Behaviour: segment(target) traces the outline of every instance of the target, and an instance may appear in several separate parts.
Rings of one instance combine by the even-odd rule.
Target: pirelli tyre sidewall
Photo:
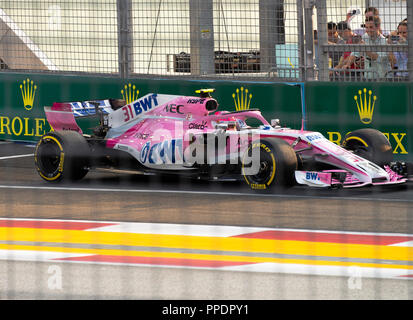
[[[345,149],[352,151],[356,154],[382,167],[385,165],[387,165],[393,161],[393,151],[391,145],[389,141],[383,133],[375,129],[369,128],[362,129],[356,130],[347,134],[342,144]]]
[[[254,190],[271,190],[275,188],[283,188],[290,187],[295,184],[295,170],[297,170],[297,157],[292,147],[286,142],[280,139],[274,138],[265,138],[251,143],[242,160],[242,174],[247,184]],[[255,174],[247,174],[246,155],[253,161],[259,161],[259,171]]]
[[[84,177],[88,171],[90,149],[86,140],[81,134],[73,131],[58,131],[45,134],[38,142],[35,151],[35,166],[40,176],[45,180],[49,182],[55,182],[63,180],[78,180]]]

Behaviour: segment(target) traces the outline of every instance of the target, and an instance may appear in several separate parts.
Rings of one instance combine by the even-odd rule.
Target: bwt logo
[[[321,139],[324,137],[320,134],[310,134],[312,135],[307,135],[306,137],[310,142]]]
[[[319,181],[320,179],[320,178],[316,172],[307,172],[306,175],[306,180]]]
[[[142,113],[142,112],[146,112],[152,109],[153,105],[156,106],[158,105],[157,96],[157,94],[154,94],[150,96],[145,98],[140,99],[140,100],[133,103],[133,108],[135,112],[136,116]]]
[[[121,108],[123,111],[124,118],[124,122],[127,122],[135,118],[139,115],[145,113],[153,108],[153,106],[158,106],[157,94],[153,94],[151,95],[142,97],[142,98],[136,101],[132,104],[128,104]]]

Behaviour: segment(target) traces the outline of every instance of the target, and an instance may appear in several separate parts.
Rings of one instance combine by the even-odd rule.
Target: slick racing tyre
[[[54,182],[64,180],[80,180],[87,174],[89,162],[88,160],[90,151],[88,143],[82,135],[74,131],[58,131],[45,134],[38,143],[35,150],[35,162],[36,168],[40,176],[45,180],[49,182]]]
[[[286,142],[280,139],[274,138],[268,138],[252,142],[244,155],[242,161],[242,173],[245,180],[252,189],[259,190],[268,190],[280,187],[282,188],[289,187],[295,184],[295,171],[297,168],[297,157],[292,147]]]
[[[345,149],[352,151],[357,155],[362,157],[382,167],[385,165],[387,165],[393,161],[393,151],[390,143],[383,133],[377,130],[369,128],[356,130],[347,134],[342,144]]]

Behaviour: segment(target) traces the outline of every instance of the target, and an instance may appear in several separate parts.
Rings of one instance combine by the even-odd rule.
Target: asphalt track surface
[[[194,181],[173,176],[163,177],[91,172],[80,182],[52,184],[44,182],[35,171],[32,146],[4,142],[0,142],[0,218],[14,218],[82,220],[198,225],[208,225],[273,228],[401,234],[413,235],[413,183],[401,186],[338,190],[312,189],[300,186],[270,194],[255,193],[240,183]],[[69,290],[56,292],[38,285],[47,283],[47,265],[40,262],[29,263],[5,260],[0,265],[0,269],[8,271],[6,279],[0,277],[1,293],[0,298],[46,298],[79,298],[200,299],[407,299],[413,298],[412,282],[386,279],[363,279],[363,288],[349,289],[347,277],[326,277],[315,275],[297,275],[266,273],[228,272],[209,270],[168,269],[145,267],[135,268],[128,266],[62,264],[63,272],[71,275]],[[135,278],[141,278],[140,291],[134,291],[131,284]],[[80,284],[72,279],[82,273]],[[22,275],[33,275],[29,280]]]
[[[275,227],[368,232],[413,233],[413,183],[401,186],[333,190],[315,189],[300,186],[270,194],[264,194],[252,191],[246,185],[234,182],[214,182],[198,181],[172,176],[164,177],[91,172],[80,182],[51,184],[42,180],[35,171],[32,147],[19,144],[2,143],[0,147],[0,181],[2,210],[1,217],[74,219],[151,222],[248,226],[253,227]],[[12,213],[3,206],[5,202],[14,205]],[[45,204],[55,210],[42,210]],[[65,208],[74,208],[70,212]],[[26,210],[29,205],[33,210]]]

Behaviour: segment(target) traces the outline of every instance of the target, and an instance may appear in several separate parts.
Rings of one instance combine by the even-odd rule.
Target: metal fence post
[[[327,13],[326,0],[316,0],[317,16],[318,43],[318,49],[319,73],[319,77],[318,77],[320,81],[329,81],[329,63],[328,54],[324,47],[327,43],[328,38],[327,29]]]
[[[296,1],[297,11],[297,16],[298,38],[298,46],[299,68],[299,80],[304,81],[305,81],[305,73],[306,69],[305,60],[305,45],[304,38],[305,40],[304,29],[304,23],[303,4],[303,0],[298,0]]]
[[[277,65],[275,64],[276,58],[276,53],[275,44],[285,44],[284,8],[284,0],[259,0],[259,22],[260,44],[260,68],[262,72],[270,71]]]
[[[200,75],[215,74],[214,36],[213,19],[213,0],[189,0],[190,20],[190,26],[191,70],[191,75]]]
[[[133,51],[132,28],[132,0],[117,0],[117,9],[118,31],[118,52],[119,74],[120,78],[128,78],[133,71]]]
[[[408,52],[408,63],[407,68],[409,72],[408,80],[411,82],[413,81],[413,51],[411,48],[411,44],[413,44],[413,5],[412,1],[406,1],[407,5],[408,29],[408,45],[409,43]]]
[[[315,0],[305,0],[304,5],[304,12],[305,34],[305,79],[303,80],[310,81],[315,80],[314,73],[314,39],[313,28],[314,30],[313,23],[313,9],[315,5]]]

